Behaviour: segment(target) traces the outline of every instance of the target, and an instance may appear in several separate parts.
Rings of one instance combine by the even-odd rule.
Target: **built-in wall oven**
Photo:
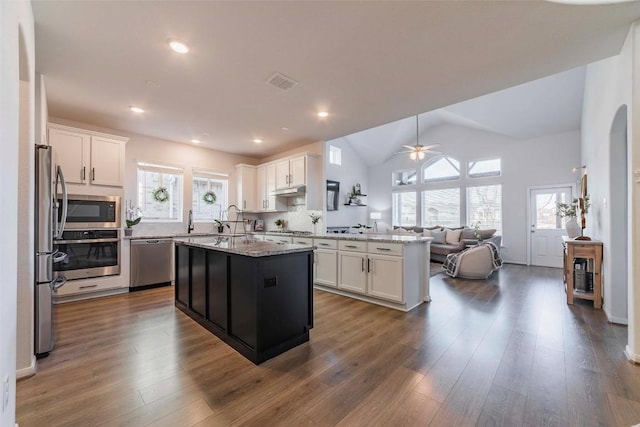
[[[119,229],[90,229],[88,230],[68,230],[63,232],[61,239],[55,242],[58,251],[66,253],[67,257],[61,262],[54,264],[54,276],[63,275],[69,280],[82,279],[120,274],[121,241]]]
[[[67,198],[67,206],[66,229],[80,229],[87,230],[103,228],[120,228],[121,223],[120,218],[120,196],[72,195],[70,193]],[[59,216],[63,214],[60,210]]]

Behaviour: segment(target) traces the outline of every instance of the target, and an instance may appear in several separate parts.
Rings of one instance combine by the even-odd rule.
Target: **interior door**
[[[530,189],[530,236],[530,265],[563,268],[563,257],[562,236],[566,235],[565,226],[565,218],[556,217],[556,206],[557,202],[570,203],[572,199],[572,186]]]

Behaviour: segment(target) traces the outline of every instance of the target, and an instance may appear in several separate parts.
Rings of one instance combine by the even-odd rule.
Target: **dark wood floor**
[[[322,292],[315,292],[315,323],[310,342],[256,367],[174,308],[171,287],[57,306],[58,345],[50,357],[40,361],[38,375],[18,382],[17,418],[20,426],[164,425],[169,426],[266,425],[375,426],[429,425],[438,426],[494,425],[515,426],[629,426],[640,422],[640,368],[627,362],[623,354],[627,329],[607,323],[603,312],[586,304],[566,306],[560,270],[508,265],[488,281],[453,280],[439,274],[431,279],[433,302],[407,314]]]

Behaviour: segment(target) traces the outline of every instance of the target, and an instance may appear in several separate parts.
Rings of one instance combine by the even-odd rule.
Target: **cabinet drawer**
[[[313,245],[313,239],[311,238],[297,237],[293,237],[293,241],[292,243],[296,244],[311,245],[309,246]]]
[[[53,293],[54,295],[63,296],[68,295],[89,293],[111,289],[126,287],[121,284],[114,281],[103,281],[99,280],[83,280],[69,281],[63,286]]]
[[[314,239],[314,246],[324,249],[337,249],[337,241],[332,239]]]
[[[339,241],[338,244],[338,248],[341,250],[345,251],[366,252],[367,250],[367,246],[366,242],[360,241]]]
[[[264,241],[268,242],[281,243],[292,243],[292,238],[287,236],[281,236],[265,235],[264,237]]]
[[[368,242],[368,252],[374,254],[379,254],[399,256],[403,255],[403,244],[392,243],[374,242]]]

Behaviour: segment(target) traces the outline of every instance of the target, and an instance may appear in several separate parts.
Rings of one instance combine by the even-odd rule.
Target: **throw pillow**
[[[422,234],[423,234],[423,237],[432,237],[432,231],[427,229],[425,229]]]
[[[446,232],[446,231],[431,230],[431,236],[434,239],[432,243],[434,243],[445,244]]]
[[[460,238],[462,231],[461,229],[456,230],[452,230],[448,229],[446,231],[445,240],[447,244],[458,244],[460,240]]]
[[[474,235],[475,229],[471,228],[464,228],[462,231],[461,236],[461,240],[466,239],[473,239],[477,240],[476,236]]]
[[[485,239],[491,238],[495,233],[496,231],[496,229],[482,229],[484,230],[479,230],[480,232],[480,238],[484,240]]]
[[[443,229],[439,226],[433,226],[431,227],[426,227],[425,230],[432,230],[430,231],[436,230],[440,231]]]

